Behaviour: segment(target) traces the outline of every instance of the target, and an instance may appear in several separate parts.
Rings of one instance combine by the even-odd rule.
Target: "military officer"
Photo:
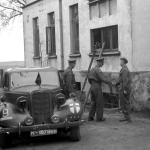
[[[103,66],[104,62],[104,58],[99,58],[95,61],[97,61],[97,63],[95,67],[91,69],[91,71],[89,73],[88,78],[89,82],[91,85],[91,108],[89,114],[88,120],[93,122],[94,118],[96,112],[96,121],[103,121],[106,119],[102,117],[104,116],[103,115],[104,101],[102,91],[102,82],[109,84],[111,84],[111,82],[105,78],[104,74],[103,73],[100,68]]]
[[[120,64],[122,68],[121,69],[119,77],[119,79],[116,85],[119,87],[119,94],[121,109],[123,113],[124,117],[124,118],[119,121],[126,121],[131,122],[130,113],[129,115],[130,105],[130,100],[129,102],[131,87],[131,81],[130,72],[127,66],[128,60],[126,58],[122,57],[120,60]]]
[[[68,60],[68,66],[69,64],[68,68],[64,71],[64,80],[65,88],[65,92],[67,96],[68,98],[71,93],[76,91],[76,84],[75,77],[72,70],[75,66],[76,64],[76,60]]]

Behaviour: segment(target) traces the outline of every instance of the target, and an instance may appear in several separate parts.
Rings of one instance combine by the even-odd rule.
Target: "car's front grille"
[[[34,117],[34,123],[37,124],[41,124],[50,122],[50,119],[53,112],[52,101],[52,97],[49,93],[45,92],[37,91],[35,92],[33,92],[32,95],[32,101],[31,106],[32,110],[31,108],[33,119]]]

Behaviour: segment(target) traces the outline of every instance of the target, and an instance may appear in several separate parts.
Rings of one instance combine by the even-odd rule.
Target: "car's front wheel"
[[[80,141],[81,139],[80,131],[80,127],[78,126],[74,126],[76,127],[71,127],[70,132],[70,139],[73,141]]]

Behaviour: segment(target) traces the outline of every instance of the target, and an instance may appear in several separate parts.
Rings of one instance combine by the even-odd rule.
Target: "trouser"
[[[130,117],[130,104],[129,97],[130,99],[130,94],[124,95],[123,91],[120,91],[119,95],[120,99],[120,103],[121,109],[126,120],[127,118],[129,121]]]
[[[103,119],[103,115],[104,101],[102,93],[101,85],[97,83],[93,83],[91,86],[91,106],[89,114],[89,119],[93,119],[95,115],[96,112],[96,120],[99,121],[102,119]]]

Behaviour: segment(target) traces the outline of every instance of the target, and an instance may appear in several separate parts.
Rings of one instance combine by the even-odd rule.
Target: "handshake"
[[[108,84],[110,86],[119,86],[121,84],[115,81],[109,81]]]

